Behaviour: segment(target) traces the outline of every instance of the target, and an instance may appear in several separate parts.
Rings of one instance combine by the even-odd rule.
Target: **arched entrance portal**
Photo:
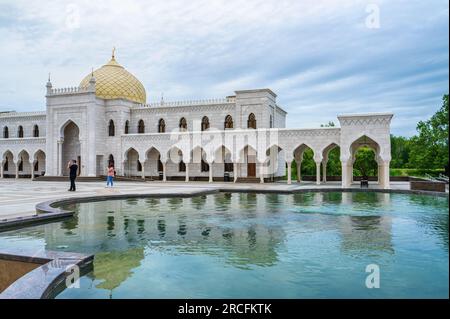
[[[68,162],[71,160],[76,160],[79,167],[78,172],[79,176],[81,172],[81,150],[79,136],[79,129],[77,125],[71,121],[63,128],[63,141],[62,148],[61,161],[62,175],[66,176],[69,174],[69,170],[67,168]]]

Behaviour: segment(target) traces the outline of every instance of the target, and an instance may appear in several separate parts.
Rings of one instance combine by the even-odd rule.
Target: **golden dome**
[[[146,92],[144,87],[140,81],[116,62],[113,51],[112,59],[109,62],[93,72],[94,77],[96,81],[96,96],[103,99],[117,99],[121,98],[144,104],[146,103]],[[92,74],[92,73],[84,78],[80,83],[80,87],[88,87]]]

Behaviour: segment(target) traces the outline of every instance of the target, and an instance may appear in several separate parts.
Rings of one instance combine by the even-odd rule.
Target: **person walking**
[[[69,169],[70,187],[71,188],[67,191],[76,191],[75,181],[77,176],[78,168],[78,166],[76,160],[71,160],[73,161],[69,161],[67,168]]]
[[[113,187],[113,180],[115,175],[115,171],[114,166],[113,164],[109,164],[107,171],[107,183],[106,187]]]

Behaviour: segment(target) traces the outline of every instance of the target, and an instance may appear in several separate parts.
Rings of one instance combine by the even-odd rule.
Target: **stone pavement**
[[[35,204],[55,199],[75,197],[96,196],[122,194],[150,194],[154,193],[181,194],[189,194],[222,188],[226,188],[232,190],[276,190],[281,191],[301,189],[311,189],[340,188],[340,182],[328,182],[319,186],[312,182],[307,182],[295,183],[288,185],[284,182],[269,183],[261,184],[205,182],[162,182],[158,181],[150,182],[116,182],[114,188],[105,188],[105,183],[101,182],[81,182],[77,183],[77,192],[68,192],[69,183],[61,182],[42,182],[32,181],[25,179],[0,179],[0,219],[7,219],[11,218],[35,215]],[[409,182],[394,182],[390,184],[392,189],[409,189]],[[379,186],[371,183],[370,188],[376,188]],[[359,184],[355,184],[351,187],[359,188]]]

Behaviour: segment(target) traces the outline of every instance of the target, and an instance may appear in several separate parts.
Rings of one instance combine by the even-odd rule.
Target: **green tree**
[[[448,154],[449,150],[448,141],[449,118],[448,109],[448,94],[443,96],[443,105],[428,121],[420,121],[417,125],[418,136],[411,137],[410,166],[416,168],[441,168],[448,167]]]
[[[355,161],[353,166],[354,170],[353,175],[356,176],[377,176],[378,171],[378,167],[377,163],[375,159],[375,153],[371,148],[367,147],[362,147],[357,150],[355,157]]]
[[[409,164],[410,151],[411,151],[410,139],[405,137],[391,135],[391,156],[392,158],[390,164],[390,168],[407,168]]]

